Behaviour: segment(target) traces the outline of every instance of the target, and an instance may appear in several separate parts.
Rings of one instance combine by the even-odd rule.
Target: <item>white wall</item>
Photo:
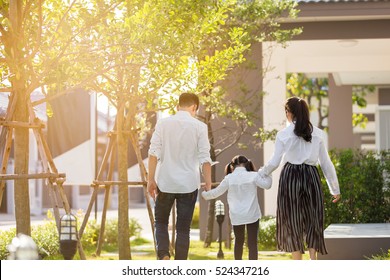
[[[264,80],[263,89],[265,93],[263,105],[263,121],[265,130],[270,130],[275,129],[279,130],[285,127],[286,122],[285,117],[284,104],[286,97],[286,54],[285,49],[275,45],[275,43],[263,43],[263,69],[266,69]],[[281,168],[280,167],[273,172],[273,184],[271,189],[264,192],[264,215],[276,215],[276,203],[279,177]],[[274,150],[274,141],[267,141],[264,145],[264,163],[267,163],[270,159]]]

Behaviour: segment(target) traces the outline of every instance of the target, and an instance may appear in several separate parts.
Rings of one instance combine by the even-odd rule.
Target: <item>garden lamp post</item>
[[[217,221],[219,225],[219,250],[217,254],[217,258],[220,259],[224,259],[224,254],[222,250],[222,224],[224,220],[225,215],[224,204],[221,200],[217,200],[215,204],[215,213]]]
[[[77,231],[77,220],[75,216],[71,214],[65,214],[65,215],[61,217],[60,224],[60,251],[63,256],[65,260],[72,260],[77,250],[77,244],[78,240]]]

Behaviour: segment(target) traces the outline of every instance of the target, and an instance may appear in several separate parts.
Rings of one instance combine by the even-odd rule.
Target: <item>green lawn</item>
[[[189,260],[217,260],[217,254],[219,250],[219,245],[217,242],[213,242],[210,247],[204,249],[203,241],[194,241],[192,240],[190,245],[189,256]],[[136,243],[131,245],[131,250],[132,260],[156,260],[156,255],[153,247],[153,243],[147,242],[148,243],[138,244]],[[259,260],[291,260],[291,254],[286,254],[278,252],[268,251],[259,251]],[[117,252],[110,250],[106,248],[106,250],[102,250],[100,257],[95,256],[93,252],[85,252],[87,256],[87,259],[108,260],[117,260],[118,256]],[[222,248],[225,260],[234,260],[233,249]],[[244,260],[248,260],[248,251],[245,247],[243,256]],[[304,259],[308,259],[307,253],[305,254]],[[78,253],[75,257],[75,260],[79,258]]]

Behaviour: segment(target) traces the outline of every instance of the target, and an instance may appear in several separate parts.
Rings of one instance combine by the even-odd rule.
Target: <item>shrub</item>
[[[50,256],[59,255],[59,237],[57,228],[56,224],[54,220],[50,220],[50,221],[44,224],[31,227],[31,236],[38,248],[39,257],[43,259]]]
[[[383,250],[381,254],[375,255],[368,259],[379,260],[390,260],[390,248],[387,252],[383,252]]]
[[[83,247],[90,248],[96,246],[97,244],[100,233],[100,229],[101,225],[94,220],[88,221],[88,223],[84,231],[83,235],[81,239]],[[118,247],[118,219],[107,219],[105,224],[104,237],[104,245],[112,247]],[[139,238],[142,228],[135,218],[131,218],[129,221],[129,233],[130,237],[134,237]]]
[[[199,206],[198,202],[195,206],[193,217],[192,221],[191,228],[198,229],[199,229],[199,217],[200,213]]]
[[[6,260],[8,257],[9,253],[7,248],[8,244],[10,244],[12,240],[16,235],[16,230],[17,229],[13,228],[12,229],[4,231],[0,231],[0,260]]]
[[[259,240],[259,245],[258,247],[260,251],[272,251],[276,250],[277,246],[276,239],[276,218],[271,216],[265,216],[260,219]]]
[[[60,254],[59,249],[59,239],[57,227],[53,216],[49,210],[48,215],[48,221],[44,224],[36,226],[32,226],[31,233],[32,238],[37,245],[39,252],[40,258],[48,258]],[[100,225],[94,220],[90,220],[87,224],[81,240],[82,242],[83,248],[87,249],[96,246],[99,234],[100,234]],[[106,221],[104,244],[105,246],[116,247],[118,246],[117,238],[118,230],[118,223],[116,219],[110,219]],[[8,253],[7,245],[11,243],[12,239],[16,236],[16,228],[5,231],[0,231],[0,259],[3,260],[7,259],[9,252]],[[140,237],[141,229],[142,229],[139,223],[134,219],[130,219],[129,224],[129,237],[135,236],[136,237]],[[78,221],[82,220],[79,213]]]
[[[384,151],[380,153],[376,153],[369,151],[353,150],[349,149],[340,151],[334,150],[330,151],[331,159],[335,166],[339,181],[341,193],[341,200],[337,203],[333,203],[324,177],[321,170],[320,171],[324,188],[325,220],[325,228],[332,223],[383,223],[390,222],[390,187],[389,183],[390,165],[390,151]]]

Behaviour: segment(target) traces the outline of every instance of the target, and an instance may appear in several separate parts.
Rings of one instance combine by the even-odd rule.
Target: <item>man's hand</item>
[[[149,180],[147,186],[147,190],[149,194],[153,199],[155,201],[156,199],[157,193],[158,195],[157,184],[155,180]]]
[[[149,155],[148,160],[148,168],[149,166],[148,178],[147,191],[149,194],[153,199],[155,202],[158,191],[157,184],[155,180],[155,174],[157,163],[157,157],[152,155]]]
[[[211,190],[212,186],[211,183],[206,183],[205,186],[205,190],[207,191]]]
[[[204,190],[207,191],[211,190],[212,183],[211,176],[211,164],[208,162],[206,162],[202,164],[202,172],[205,183],[204,186],[202,184]]]
[[[211,183],[203,183],[202,182],[201,187],[204,191],[208,191],[211,190]]]

